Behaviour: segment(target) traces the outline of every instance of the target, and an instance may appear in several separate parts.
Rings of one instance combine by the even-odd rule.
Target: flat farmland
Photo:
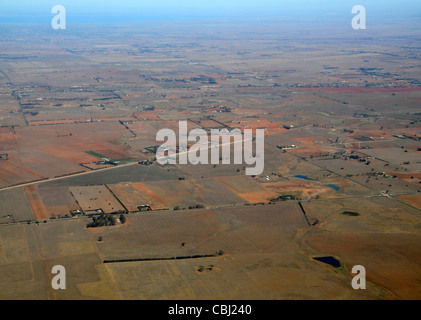
[[[101,185],[97,186],[69,187],[70,192],[85,213],[89,212],[91,213],[101,209],[105,213],[114,213],[122,211],[123,212],[125,211],[124,207],[123,207],[106,186]]]
[[[90,238],[86,228],[85,229],[87,223],[90,219],[86,218],[84,219],[72,219],[67,221],[56,219],[44,224],[34,225],[26,226],[29,230],[28,235],[28,239],[37,241],[39,257],[45,259],[56,259],[62,257],[71,256],[81,254],[95,253],[95,242],[90,243]]]
[[[213,210],[205,210],[163,214],[157,215],[152,213],[136,216],[129,216],[130,224],[112,231],[92,230],[91,237],[95,238],[99,235],[103,235],[103,242],[98,245],[101,255],[105,259],[123,259],[183,256],[195,254],[207,254],[219,250],[224,250],[225,254],[218,257],[187,260],[130,262],[108,263],[107,267],[113,275],[123,299],[245,299],[278,299],[287,298],[308,299],[349,297],[372,298],[386,294],[379,288],[373,287],[367,292],[359,292],[352,290],[348,284],[349,275],[335,272],[309,259],[308,255],[295,251],[294,238],[308,228],[297,204],[284,204],[264,207],[236,208]],[[125,233],[126,239],[116,236]],[[130,248],[122,243],[132,243]],[[198,271],[201,266],[206,269],[202,272]],[[143,290],[136,289],[141,284]],[[329,286],[322,285],[328,281]],[[211,270],[205,268],[211,265]],[[340,288],[340,293],[335,292]]]
[[[175,167],[143,166],[136,164],[123,167],[116,167],[111,170],[94,172],[87,175],[85,175],[70,177],[56,181],[45,182],[44,185],[49,187],[68,186],[78,186],[95,185],[116,184],[122,182],[139,182],[150,181],[173,180],[177,179],[181,176],[186,176],[186,174]]]
[[[38,193],[42,201],[46,211],[47,217],[55,217],[69,215],[72,210],[79,210],[81,209],[67,187],[45,188],[41,185],[38,189]]]
[[[232,255],[215,258],[207,258],[190,260],[134,262],[107,264],[108,268],[116,281],[118,289],[123,299],[134,300],[220,300],[260,300],[295,299],[299,300],[316,299],[375,299],[385,295],[380,288],[372,288],[369,292],[357,291],[350,289],[348,276],[334,274],[301,255],[284,248],[277,254],[264,253],[249,255]],[[205,271],[197,272],[202,267]],[[141,283],[142,290],[138,290]]]
[[[33,147],[44,148],[51,151],[51,147],[58,146],[72,146],[75,152],[84,152],[92,150],[110,150],[116,152],[123,153],[125,158],[131,155],[129,150],[123,146],[122,140],[125,136],[131,134],[117,121],[112,122],[92,122],[57,125],[40,126],[27,128],[16,129],[16,133],[20,148]],[[27,144],[28,135],[35,136],[39,139],[35,144]],[[85,161],[79,161],[79,163]]]
[[[200,177],[208,178],[224,176],[241,175],[243,176],[244,174],[245,165],[239,165],[233,164],[223,165],[220,163],[215,165],[211,164],[195,165],[190,164],[184,165],[176,165],[177,168],[182,172],[181,176],[186,176],[184,175],[191,176],[197,178],[202,178]]]
[[[322,196],[322,198],[332,198],[349,197],[362,196],[373,195],[376,193],[363,185],[358,183],[358,182],[351,179],[346,179],[342,177],[334,176],[332,175],[322,180],[323,185],[330,188],[329,192],[325,195]]]
[[[421,297],[420,172],[421,101],[419,51],[420,25],[416,19],[399,17],[391,21],[372,20],[363,37],[347,25],[339,26],[340,12],[332,23],[327,19],[309,24],[297,19],[194,20],[161,23],[152,19],[130,23],[80,24],[74,21],[64,35],[46,26],[3,23],[0,51],[0,299],[163,299],[176,300],[191,299],[241,300],[248,299],[417,299]],[[232,128],[265,130],[264,171],[248,177],[245,170],[255,165],[222,163],[227,157],[218,154],[219,164],[197,165],[163,165],[141,162],[157,156],[146,148],[167,143],[155,139],[160,129],[171,129],[178,135],[180,121],[188,121],[188,130]],[[128,211],[124,224],[118,220],[115,226],[86,228],[92,217],[82,214],[68,215],[76,210],[99,215],[98,210],[116,215]],[[67,290],[51,290],[51,267],[62,264],[66,269]],[[354,290],[351,285],[353,265],[366,266],[367,290]],[[339,268],[314,259],[331,255],[340,262]],[[297,197],[283,202],[273,200],[281,195]],[[138,211],[141,205],[149,205],[153,211]],[[235,152],[231,145],[230,163]]]
[[[233,176],[231,177],[221,177],[215,178],[216,180],[233,191],[239,196],[245,200],[251,203],[266,202],[271,198],[275,197],[279,194],[265,189],[260,184],[256,182],[251,178],[247,176]]]
[[[187,181],[192,185],[193,190],[198,197],[202,201],[209,206],[220,206],[236,204],[243,204],[248,202],[242,198],[230,189],[218,181],[214,178],[205,178],[192,180]]]
[[[94,299],[116,297],[111,294],[111,283],[108,283],[106,277],[101,284],[107,289],[102,292],[105,296],[101,296],[101,292],[86,289],[99,286],[95,283],[101,281],[101,274],[97,267],[101,262],[95,251],[95,244],[90,242],[82,221],[71,220],[66,223],[59,222],[35,225],[23,225],[9,226],[0,230],[0,269],[3,275],[0,279],[1,299],[39,299],[43,300],[52,299]],[[63,265],[66,269],[66,290],[56,291],[51,288],[51,270],[54,265]]]
[[[303,183],[292,181],[280,181],[276,182],[270,182],[262,184],[268,191],[276,193],[280,195],[292,195],[298,198],[308,199],[312,197],[319,196],[324,196],[326,193],[329,194],[331,190],[327,187],[325,187],[318,183]]]
[[[29,299],[47,299],[48,285],[48,279],[45,275],[42,263],[33,261],[33,245],[29,245],[27,240],[28,230],[23,224],[16,226],[9,226],[0,230],[0,268],[2,276],[0,278],[0,295],[2,299],[18,299],[22,296]]]
[[[95,229],[89,230],[93,240],[99,235],[104,234],[102,243],[98,246],[104,260],[123,259],[138,259],[194,255],[195,254],[212,254],[219,250],[229,253],[257,253],[261,250],[273,252],[277,248],[282,247],[282,241],[292,240],[300,229],[305,229],[307,224],[297,204],[268,205],[268,206],[232,208],[213,210],[192,210],[175,212],[147,213],[129,216],[129,224],[120,226],[114,229]]]
[[[122,160],[139,156],[140,153],[132,153],[114,133],[121,134],[121,139],[130,134],[120,123],[99,123],[40,126],[36,127],[15,128],[16,132],[2,128],[0,139],[5,141],[1,144],[4,152],[9,154],[9,160],[0,160],[1,183],[5,186],[36,180],[46,177],[51,178],[87,170],[78,164],[98,161],[100,156],[111,158],[115,160]],[[12,146],[14,150],[9,151]]]
[[[238,124],[236,123],[228,123],[226,124],[233,128],[244,129],[254,129],[252,130],[260,129],[265,130],[265,135],[270,134],[287,131],[286,130],[288,129],[283,128],[281,123],[280,122],[276,123],[264,120],[259,120],[255,121],[240,121],[242,122]]]
[[[46,209],[38,192],[37,186],[32,185],[24,187],[25,192],[28,199],[34,215],[37,220],[43,220],[48,218],[47,210]]]
[[[11,128],[5,127],[0,127],[0,152],[7,152],[16,148],[17,144],[16,138],[14,132],[15,131]]]
[[[420,258],[421,247],[420,245],[421,237],[416,234],[407,235],[368,233],[356,235],[348,234],[337,234],[321,233],[310,238],[311,246],[315,249],[325,254],[340,257],[347,269],[351,270],[354,265],[362,265],[366,268],[367,276],[367,281],[375,283],[389,290],[395,294],[398,299],[419,299],[421,295],[420,287],[421,283],[419,277],[421,270]]]
[[[0,191],[0,212],[2,216],[10,215],[10,218],[2,218],[1,222],[5,223],[9,223],[12,221],[16,221],[33,220],[34,216],[29,202],[25,192],[23,188],[16,188],[16,189]]]
[[[206,129],[214,129],[221,128],[224,126],[219,123],[213,120],[198,120],[200,121],[195,121],[200,124],[200,126]]]
[[[352,177],[353,180],[362,184],[380,193],[384,193],[384,192],[392,194],[409,193],[415,193],[421,190],[420,185],[415,179],[411,179],[410,182],[400,179],[394,178],[391,176],[374,176],[370,177],[369,174],[360,174]]]
[[[383,149],[381,148],[377,148],[379,149],[364,150],[363,153],[386,161],[391,163],[398,164],[403,164],[403,162],[407,162],[415,164],[419,162],[420,157],[420,153],[416,151],[409,151],[405,149],[400,148],[396,148],[392,149],[388,148]],[[421,169],[421,165],[418,164],[417,169]]]
[[[165,181],[145,182],[145,185],[167,205],[171,209],[177,206],[181,207],[185,207],[194,206],[199,204],[203,205],[202,200],[198,195],[194,193],[193,186],[188,182],[173,180],[175,181]]]
[[[398,299],[416,299],[420,294],[421,253],[419,230],[421,223],[419,212],[389,198],[360,199],[357,204],[351,200],[330,202],[328,210],[326,204],[313,202],[305,205],[309,216],[320,220],[320,227],[314,228],[304,236],[303,240],[307,246],[324,254],[337,257],[349,272],[355,264],[365,266],[367,273],[367,280],[374,284],[380,285],[388,290]],[[346,211],[358,213],[358,216],[350,216],[342,213]],[[326,210],[320,210],[322,205]]]
[[[172,209],[177,206],[180,207],[188,207],[197,205],[214,206],[223,205],[242,204],[247,202],[244,199],[238,196],[234,191],[227,187],[219,181],[215,179],[209,178],[198,179],[188,178],[187,180],[177,181],[167,181],[145,182],[145,185],[158,197]]]
[[[406,195],[398,196],[397,199],[403,202],[421,210],[421,194],[420,194],[416,193],[418,194]]]
[[[0,187],[5,187],[25,182],[30,181],[38,180],[44,177],[33,171],[23,167],[21,165],[14,163],[13,158],[15,160],[14,155],[10,155],[8,160],[0,160]]]
[[[320,167],[337,173],[343,175],[349,174],[354,176],[358,174],[361,175],[375,171],[376,172],[384,172],[386,168],[384,162],[374,159],[370,159],[370,164],[368,165],[365,163],[357,161],[359,160],[348,159],[350,160],[338,159],[334,159],[331,157],[327,157],[323,159],[322,158],[318,159],[319,158],[310,159],[309,162],[314,164]]]
[[[313,180],[308,180],[304,178],[308,176],[303,176],[303,178],[289,177],[288,180],[284,179],[278,179],[281,181],[277,181],[261,183],[266,189],[284,195],[294,195],[306,199],[310,199],[316,197],[322,199],[347,197],[358,196],[364,196],[368,194],[374,194],[374,192],[359,184],[350,180],[336,176],[332,176],[321,179]],[[276,176],[275,178],[270,177],[270,180],[276,180]]]
[[[152,210],[158,210],[169,209],[167,205],[144,183],[121,183],[117,184],[107,185],[117,197],[125,206],[130,212],[138,212],[139,210],[138,206],[145,205],[149,205]]]
[[[1,105],[0,112],[0,126],[21,126],[26,124],[19,110],[19,105],[17,101],[13,98],[9,90],[5,89],[9,92],[0,93],[0,98]]]
[[[18,165],[45,178],[51,178],[68,174],[84,171],[84,169],[78,165],[69,161],[64,160],[58,157],[53,156],[38,149],[27,149],[19,153],[19,158],[11,158],[12,161]]]
[[[356,105],[380,105],[391,110],[398,105],[404,105],[405,109],[401,111],[406,112],[417,108],[417,100],[421,96],[421,91],[419,87],[385,88],[367,88],[362,87],[358,88],[327,88],[297,89],[300,91],[309,91],[322,92],[323,96],[336,100],[349,101]]]
[[[78,143],[68,143],[64,142],[66,143],[57,146],[41,147],[40,150],[53,156],[58,158],[72,162],[78,164],[82,163],[99,161],[98,157],[88,154],[87,151],[98,150],[97,152],[103,152],[104,147],[96,143],[84,143],[86,144]]]
[[[57,221],[46,224],[11,226],[0,231],[0,271],[11,276],[0,278],[1,297],[14,299],[20,296],[30,299],[228,299],[329,299],[333,298],[372,299],[386,296],[385,292],[380,288],[373,286],[364,291],[355,291],[348,285],[351,278],[348,274],[330,269],[311,260],[305,253],[296,251],[290,241],[307,226],[295,214],[298,209],[287,206],[272,206],[282,210],[282,215],[276,210],[258,210],[252,208],[217,211],[185,212],[184,216],[178,214],[164,215],[147,214],[128,217],[128,224],[112,228],[85,229],[83,220]],[[172,254],[204,251],[204,247],[213,250],[212,237],[219,238],[217,245],[237,239],[240,243],[245,236],[249,238],[244,245],[231,252],[228,246],[223,256],[185,260],[112,263],[103,264],[102,260],[114,253],[118,259],[128,254],[158,254]],[[66,266],[67,290],[53,291],[50,286],[52,265]],[[250,231],[242,233],[235,232],[246,226],[253,221],[257,226]],[[151,223],[158,228],[145,233],[145,228],[152,227]],[[179,244],[182,234],[186,245],[181,248]],[[281,232],[276,228],[285,223],[287,227]],[[213,227],[206,233],[198,232],[207,227]],[[191,229],[193,220],[200,230]],[[98,235],[103,236],[103,242],[96,241]],[[201,242],[205,235],[207,241]],[[246,218],[242,224],[240,218]],[[110,254],[105,253],[111,249]],[[269,233],[264,232],[269,228]]]

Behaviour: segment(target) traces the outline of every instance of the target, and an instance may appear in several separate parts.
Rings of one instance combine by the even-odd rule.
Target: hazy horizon
[[[66,18],[68,22],[120,22],[152,19],[157,20],[191,19],[198,18],[263,18],[290,17],[298,19],[338,18],[348,18],[352,16],[351,10],[353,6],[359,4],[365,6],[367,10],[367,14],[371,19],[408,18],[421,18],[421,1],[417,0],[387,1],[372,0],[358,1],[345,0],[333,3],[329,0],[314,1],[310,0],[300,0],[293,2],[278,0],[263,0],[259,1],[251,0],[236,1],[230,0],[197,1],[189,0],[180,0],[176,2],[169,0],[145,1],[128,0],[119,2],[107,0],[103,1],[95,0],[86,1],[78,0],[41,0],[37,1],[23,0],[18,3],[12,0],[2,0],[0,7],[0,22],[39,22],[50,21],[54,15],[50,12],[54,5],[63,5],[66,9]]]

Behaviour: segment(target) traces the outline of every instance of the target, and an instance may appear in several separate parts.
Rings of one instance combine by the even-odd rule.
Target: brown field
[[[228,123],[226,124],[233,128],[250,129],[256,130],[257,129],[263,129],[265,130],[265,134],[271,134],[279,132],[283,132],[287,130],[288,129],[283,128],[281,123],[272,123],[268,121],[263,120],[260,120],[256,121],[243,121],[239,124],[233,123]]]
[[[162,202],[167,204],[170,209],[172,209],[177,206],[183,208],[187,208],[194,205],[215,206],[220,206],[238,204],[243,204],[247,202],[235,192],[216,179],[210,178],[190,179],[182,181],[167,181],[145,182],[144,185],[148,190],[153,192],[154,197],[159,198]]]
[[[12,162],[9,157],[9,161],[0,160],[0,186],[4,186],[4,187],[27,181],[30,181],[42,179],[43,177],[32,171],[22,167]]]
[[[200,123],[200,125],[204,128],[212,129],[221,127],[221,124],[218,123],[212,120],[201,120]]]
[[[30,205],[34,215],[37,220],[43,220],[48,218],[48,215],[44,205],[39,194],[36,186],[26,186],[28,187],[24,187],[25,192],[29,201]]]
[[[4,171],[0,178],[6,187],[19,182],[33,181],[44,177],[50,178],[87,170],[78,164],[98,161],[98,158],[86,152],[90,151],[95,152],[103,156],[117,160],[137,157],[140,153],[133,154],[127,147],[113,141],[115,138],[114,133],[119,132],[123,133],[128,132],[120,123],[83,123],[79,124],[40,126],[33,128],[16,128],[16,142],[19,150],[5,151],[9,153],[9,161],[0,161],[0,171]],[[10,136],[12,132],[8,131],[1,135],[6,140],[5,145],[14,144]],[[35,142],[31,143],[33,138]]]
[[[71,210],[81,210],[81,208],[76,202],[75,198],[71,194],[68,188],[64,187],[46,188],[40,187],[42,188],[38,188],[38,193],[42,200],[44,206],[47,213],[48,217],[57,217],[61,216],[70,215]]]
[[[414,194],[412,195],[406,195],[398,196],[397,199],[403,202],[421,210],[421,194]]]
[[[245,176],[231,177],[219,177],[215,179],[233,191],[239,196],[247,201],[251,203],[266,202],[270,199],[278,195],[277,193],[270,191],[264,189],[261,185],[254,181],[250,177]]]
[[[83,150],[90,151],[95,149],[100,150],[101,147],[105,149],[105,148],[95,143],[91,143],[81,144],[68,144],[53,146],[43,147],[39,149],[58,158],[60,158],[78,164],[87,162],[91,162],[98,161],[98,158],[83,151]]]
[[[154,210],[159,210],[168,209],[167,205],[143,183],[122,183],[118,184],[108,185],[108,186],[130,212],[139,212],[138,206],[143,205],[148,205]]]
[[[15,188],[17,189],[8,190],[0,192],[0,210],[1,216],[3,216],[0,220],[2,223],[19,222],[17,221],[33,220],[35,218],[26,194],[23,188]],[[8,215],[10,218],[4,217]]]
[[[280,182],[276,182],[272,183],[267,183],[263,186],[270,191],[286,195],[294,195],[297,197],[305,199],[309,199],[316,196],[321,196],[321,194],[324,198],[326,193],[330,193],[331,189],[327,187],[323,187],[323,186],[319,184],[317,185],[309,183],[302,183]]]
[[[4,128],[0,127],[0,152],[7,152],[8,150],[12,150],[16,148],[17,144],[16,138],[11,128]]]
[[[296,91],[321,91],[327,93],[354,93],[358,94],[365,93],[383,93],[404,92],[417,92],[421,91],[421,89],[417,87],[407,88],[404,87],[400,88],[369,88],[360,87],[356,88],[296,88]]]
[[[77,173],[75,172],[85,171],[85,169],[74,163],[48,154],[37,149],[28,150],[30,157],[21,157],[13,161],[20,166],[28,170],[32,171],[41,176],[45,178],[51,178],[68,174]]]
[[[130,224],[106,231],[106,238],[99,248],[104,259],[117,259],[163,257],[178,255],[211,254],[221,249],[230,254],[239,253],[245,253],[274,252],[282,246],[282,241],[292,240],[296,234],[298,228],[305,228],[307,225],[301,212],[296,204],[285,204],[281,206],[268,206],[263,210],[255,207],[233,208],[215,210],[197,210],[161,213],[146,213],[136,216],[130,216]],[[92,230],[92,239],[103,231],[99,230]],[[187,243],[183,247],[179,246],[183,242]]]
[[[219,206],[241,204],[247,203],[248,202],[234,192],[229,188],[215,178],[206,178],[202,179],[189,180],[188,182],[191,186],[195,195],[200,199],[200,201],[211,207],[214,206]]]
[[[389,172],[388,175],[392,176],[396,176],[397,178],[409,181],[419,182],[416,180],[421,180],[421,173],[416,172],[412,173],[397,173]]]
[[[340,259],[349,273],[354,265],[362,265],[366,267],[368,281],[386,288],[396,299],[416,299],[420,297],[420,280],[419,276],[421,271],[420,238],[417,230],[421,223],[418,212],[414,209],[410,209],[392,199],[384,198],[373,198],[373,200],[367,199],[356,202],[351,200],[332,202],[329,209],[321,203],[317,204],[313,202],[305,205],[309,216],[320,220],[320,226],[313,229],[304,237],[304,243],[313,249],[326,255],[332,255]],[[352,217],[341,214],[345,210],[356,212],[361,216]]]
[[[421,236],[414,234],[409,235],[395,234],[386,234],[368,233],[355,235],[353,234],[336,234],[323,233],[311,237],[308,241],[314,249],[323,253],[340,257],[349,272],[354,265],[361,265],[365,266],[367,274],[367,280],[375,283],[385,288],[395,294],[398,299],[420,299],[421,295],[421,281],[419,277],[421,270],[420,262],[421,242]]]
[[[112,213],[121,211],[125,211],[123,207],[107,188],[107,187],[102,185],[100,186],[69,187],[69,190],[77,202],[84,212],[94,212],[101,209],[104,213]]]
[[[312,261],[305,252],[294,250],[293,241],[307,227],[296,205],[286,204],[257,208],[241,208],[212,211],[206,210],[162,214],[147,213],[135,216],[128,216],[128,224],[115,227],[94,229],[84,229],[85,220],[75,220],[27,226],[23,225],[3,228],[0,233],[0,271],[10,273],[12,269],[21,270],[12,277],[0,279],[1,297],[14,299],[18,297],[44,299],[241,299],[370,299],[388,296],[382,289],[373,285],[364,292],[352,290],[349,285],[350,277],[346,272],[336,271]],[[133,262],[102,264],[103,259],[116,259],[150,257],[169,257],[173,255],[200,254],[222,249],[226,252],[223,256],[186,260]],[[66,266],[67,290],[54,291],[49,287],[51,266],[58,264]],[[200,265],[213,267],[209,272],[197,272]],[[104,237],[102,242],[96,240],[98,235]],[[221,286],[220,281],[229,284]]]
[[[76,122],[82,122],[87,120],[85,119],[65,119],[61,120],[33,120],[28,123],[32,126],[51,125],[71,124],[72,124]]]
[[[103,233],[104,240],[98,247],[104,259],[121,259],[163,257],[177,255],[204,254],[222,249],[226,254],[220,257],[178,261],[110,263],[106,268],[112,273],[123,299],[247,299],[251,297],[259,299],[269,299],[292,298],[305,299],[311,297],[333,298],[358,296],[358,292],[346,288],[347,274],[336,273],[310,260],[307,256],[295,251],[288,244],[307,226],[297,205],[285,204],[262,208],[235,208],[212,211],[198,211],[162,214],[158,215],[150,213],[130,218],[131,224],[122,227],[124,236],[118,228],[106,232],[99,230],[90,230],[92,239]],[[201,265],[213,265],[215,270],[202,274],[198,273],[197,268]],[[371,287],[369,291],[361,294],[370,296],[385,295],[377,287]],[[133,284],[133,277],[145,289],[139,292]],[[224,286],[214,282],[222,280],[232,285]],[[243,272],[249,275],[248,281],[242,277]],[[130,239],[130,246],[121,246]],[[322,281],[329,281],[329,286],[324,286]],[[336,291],[342,287],[341,294]]]
[[[108,164],[102,164],[101,162],[97,162],[99,160],[95,156],[96,162],[85,163],[81,163],[80,165],[84,167],[86,167],[92,170],[95,170],[109,168],[113,166],[114,165]]]

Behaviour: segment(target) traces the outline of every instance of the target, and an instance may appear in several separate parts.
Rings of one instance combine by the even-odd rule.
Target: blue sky
[[[178,18],[195,17],[202,18],[225,17],[268,17],[287,16],[306,17],[311,16],[315,17],[320,16],[349,16],[354,5],[360,4],[365,6],[371,15],[378,18],[393,16],[412,17],[421,16],[421,0],[294,0],[167,0],[35,0],[0,0],[0,19],[7,20],[44,19],[51,18],[51,8],[55,5],[63,5],[66,9],[68,19],[86,17],[98,17],[118,19],[123,21],[131,17],[154,18]]]

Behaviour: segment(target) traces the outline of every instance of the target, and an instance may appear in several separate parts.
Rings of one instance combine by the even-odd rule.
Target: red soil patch
[[[143,183],[132,183],[131,185],[136,189],[146,194],[148,198],[152,199],[152,203],[150,204],[151,208],[155,210],[166,209],[168,206],[157,196]]]
[[[395,176],[400,179],[407,180],[420,179],[421,181],[421,173],[404,173],[388,172],[387,174],[391,176]],[[413,177],[413,179],[410,178]]]
[[[221,183],[237,194],[237,195],[250,203],[268,202],[269,199],[277,196],[278,194],[272,191],[267,190],[258,183],[248,177],[238,176],[233,176],[231,177],[219,177],[213,178],[217,181]]]
[[[398,196],[397,199],[408,204],[421,210],[421,194],[414,194],[412,195],[408,195]]]
[[[326,93],[377,93],[381,93],[406,92],[410,92],[421,91],[421,87],[399,88],[367,88],[363,87],[347,88],[314,88],[308,87],[310,88],[293,88],[295,92],[296,91],[320,91]]]
[[[85,146],[85,148],[79,146],[71,145],[57,145],[53,146],[45,147],[38,148],[41,150],[56,157],[66,160],[70,161],[77,164],[97,161],[100,160],[96,157],[86,153],[85,150],[88,151],[93,150],[89,146]]]
[[[1,160],[0,163],[0,181],[2,181],[8,186],[24,181],[29,181],[38,180],[43,178],[42,176],[30,170],[24,168],[20,166],[9,161]]]
[[[145,184],[141,183],[122,183],[118,184],[110,185],[109,187],[113,192],[126,207],[130,212],[134,212],[138,211],[137,206],[142,205],[148,205],[154,210],[159,210],[166,209],[169,207],[159,199]]]
[[[38,193],[36,186],[30,185],[32,186],[28,186],[24,187],[25,192],[28,199],[34,215],[37,220],[44,220],[48,218],[47,212],[41,199]]]

